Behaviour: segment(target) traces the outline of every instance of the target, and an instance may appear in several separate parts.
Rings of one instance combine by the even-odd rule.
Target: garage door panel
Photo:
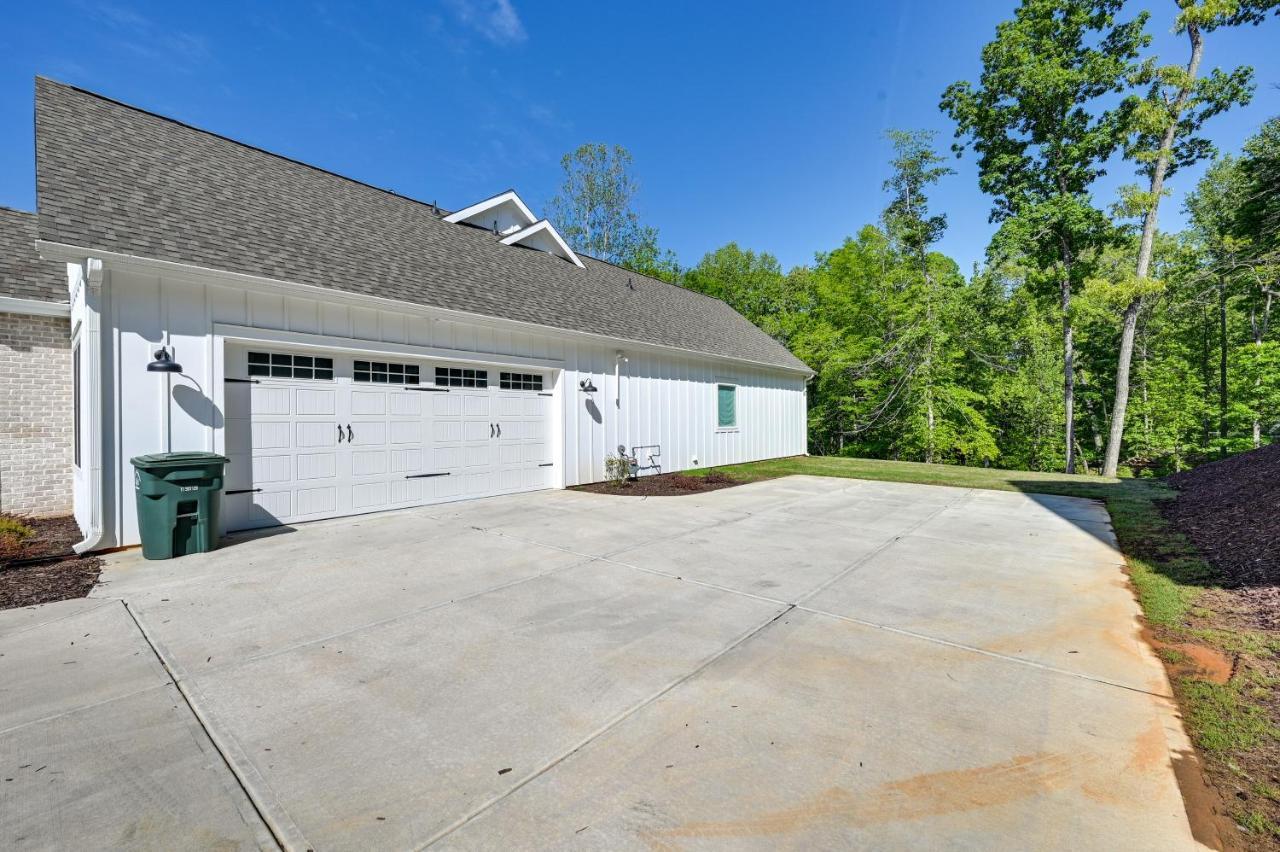
[[[252,480],[255,486],[274,483],[287,482],[292,478],[292,455],[278,455],[266,456],[260,455],[253,458],[252,463]]]
[[[324,486],[311,488],[300,488],[295,491],[296,501],[296,514],[300,516],[317,515],[331,515],[337,512],[337,486]]]
[[[462,414],[462,397],[450,394],[442,393],[440,394],[435,394],[432,403],[432,413],[438,417],[460,417]]]
[[[462,440],[467,441],[473,441],[488,440],[491,433],[490,424],[486,422],[474,421],[464,421],[462,433]]]
[[[278,522],[293,515],[291,498],[293,494],[289,491],[269,492],[253,494],[250,509],[250,520],[260,525],[264,522]]]
[[[352,432],[349,439],[352,446],[384,446],[387,442],[387,422],[381,421],[352,420]]]
[[[337,475],[337,453],[301,453],[296,456],[296,477],[300,480],[334,479]],[[285,467],[281,472],[287,476],[288,471]]]
[[[388,453],[384,450],[361,450],[352,452],[352,475],[358,477],[381,475],[388,472]]]
[[[286,387],[254,385],[252,389],[250,404],[250,410],[253,416],[265,415],[270,416],[285,416],[293,413],[291,403],[292,389]]]
[[[486,467],[490,466],[492,459],[492,454],[488,445],[472,445],[463,447],[463,466],[469,468],[482,467]]]
[[[403,474],[424,471],[423,462],[424,453],[422,448],[414,448],[412,449],[398,449],[390,451],[390,472]]]
[[[394,481],[390,483],[390,499],[393,504],[411,504],[423,502],[428,498],[426,491],[425,480],[402,480],[398,482]]]
[[[435,459],[435,466],[441,471],[462,468],[462,448],[455,446],[433,447]]]
[[[460,397],[463,401],[463,412],[464,416],[481,416],[488,417],[490,410],[490,401],[487,396],[471,395],[467,395]]]
[[[515,396],[502,396],[498,398],[495,415],[516,417],[521,416],[524,412],[524,401],[521,397]]]
[[[301,416],[325,416],[332,417],[336,415],[337,395],[336,391],[325,389],[300,388],[295,391],[296,413]]]
[[[419,444],[423,442],[424,425],[420,420],[391,421],[389,428],[390,444]]]
[[[549,457],[549,448],[546,444],[538,443],[528,443],[523,445],[522,461],[532,463],[541,463],[547,461]]]
[[[385,507],[389,504],[389,483],[385,482],[355,484],[352,488],[352,505],[355,510],[368,510]]]
[[[334,447],[337,445],[337,431],[336,424],[329,422],[296,422],[296,429],[297,437],[296,448]]]
[[[402,392],[390,395],[389,400],[389,413],[394,416],[403,417],[421,417],[423,407],[421,393],[409,392]]]
[[[387,404],[385,392],[377,391],[352,391],[350,398],[351,415],[382,415],[386,413]]]
[[[522,446],[517,444],[509,444],[499,446],[498,459],[499,464],[506,465],[515,465],[523,461],[522,456]]]
[[[433,440],[437,442],[458,442],[462,440],[462,423],[459,421],[444,421],[436,420],[431,425]]]
[[[286,421],[280,422],[256,422],[251,425],[251,446],[252,450],[288,449],[291,445],[290,437],[291,431],[291,424]]]
[[[489,494],[494,490],[491,483],[492,479],[491,474],[487,471],[475,473],[463,474],[462,479],[463,486],[462,490],[463,494],[475,496]]]

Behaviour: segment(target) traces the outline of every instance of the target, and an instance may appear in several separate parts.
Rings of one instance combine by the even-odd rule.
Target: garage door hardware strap
[[[449,392],[449,388],[435,387],[411,386],[405,386],[403,390],[426,392]]]
[[[254,488],[250,489],[245,489],[227,490],[223,493],[226,495],[233,495],[249,493],[258,493],[263,490],[260,488]]]
[[[541,467],[547,467],[552,466],[554,465],[553,461],[552,463],[542,463],[537,466]]]
[[[435,473],[429,473],[410,475],[406,475],[405,479],[422,478],[427,478],[445,476],[449,476],[450,472],[439,472]]]
[[[255,379],[245,378],[227,377],[223,379],[225,382],[242,383],[259,383],[259,380]]]

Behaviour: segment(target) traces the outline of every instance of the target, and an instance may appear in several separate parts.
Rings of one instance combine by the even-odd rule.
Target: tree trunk
[[[1225,281],[1220,278],[1218,285],[1219,354],[1218,396],[1219,408],[1219,439],[1226,439],[1228,431],[1228,417],[1227,413],[1229,404],[1227,379],[1228,371],[1227,295]]]
[[[1186,68],[1186,82],[1179,91],[1170,109],[1170,121],[1161,140],[1161,145],[1151,174],[1150,193],[1150,205],[1144,218],[1143,228],[1135,275],[1140,285],[1148,276],[1156,228],[1159,201],[1163,190],[1163,182],[1169,166],[1179,118],[1192,91],[1203,51],[1203,41],[1199,28],[1194,24],[1189,24],[1187,30],[1191,45],[1191,55]],[[1126,308],[1116,375],[1116,389],[1109,437],[1103,470],[1103,475],[1112,476],[1116,474],[1123,437],[1129,392],[1129,377],[1134,331],[1142,297],[1138,294]]]
[[[1065,464],[1065,472],[1071,474],[1075,472],[1076,455],[1075,450],[1074,395],[1074,366],[1073,327],[1070,315],[1071,295],[1069,264],[1060,285],[1063,317],[1064,377],[1063,381],[1064,397],[1066,455]]]
[[[1274,297],[1271,291],[1267,291],[1261,319],[1256,318],[1256,310],[1251,316],[1251,328],[1256,349],[1261,347],[1268,330],[1271,309]],[[1252,425],[1252,438],[1253,446],[1256,450],[1261,447],[1261,420],[1255,404]],[[1255,396],[1256,398],[1261,381],[1260,375],[1255,378]]]

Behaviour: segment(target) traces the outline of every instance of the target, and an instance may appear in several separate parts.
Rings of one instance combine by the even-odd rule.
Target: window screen
[[[248,375],[281,378],[333,380],[333,362],[332,358],[280,353],[248,352]]]
[[[543,379],[541,375],[532,374],[501,372],[500,377],[500,389],[523,390],[542,391],[543,387]]]
[[[487,371],[483,370],[438,367],[435,371],[435,384],[439,386],[458,387],[469,387],[483,388],[488,387]]]
[[[736,427],[736,386],[722,384],[717,387],[717,420],[719,428],[731,428]]]
[[[417,385],[420,379],[419,365],[364,361],[356,360],[354,364],[353,377],[355,382],[387,383],[392,384]]]

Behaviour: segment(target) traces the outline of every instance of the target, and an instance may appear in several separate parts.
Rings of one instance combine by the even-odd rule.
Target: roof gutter
[[[219,269],[83,247],[37,239],[36,247],[44,259],[74,262],[90,253],[106,261],[117,262],[153,271],[166,272],[202,283],[226,285],[229,279],[247,288],[272,289],[288,294],[366,306],[382,306],[391,311],[404,312],[406,307],[414,309],[429,317],[441,316],[499,328],[515,328],[544,333],[548,331],[594,340],[615,349],[620,341],[629,345],[739,364],[776,371],[807,376],[816,375],[810,367],[800,368],[705,352],[672,345],[654,343],[481,314],[329,288]]]
[[[105,503],[104,483],[102,474],[103,442],[102,413],[102,387],[101,295],[104,276],[102,259],[88,258],[84,262],[86,285],[84,318],[81,331],[81,352],[86,359],[84,370],[88,405],[87,416],[80,421],[88,426],[87,466],[89,506],[89,521],[84,540],[73,545],[74,553],[81,554],[100,548],[105,537],[104,509]]]
[[[52,302],[48,301],[4,296],[0,296],[0,313],[8,313],[33,316],[70,317],[70,304],[63,302]]]

